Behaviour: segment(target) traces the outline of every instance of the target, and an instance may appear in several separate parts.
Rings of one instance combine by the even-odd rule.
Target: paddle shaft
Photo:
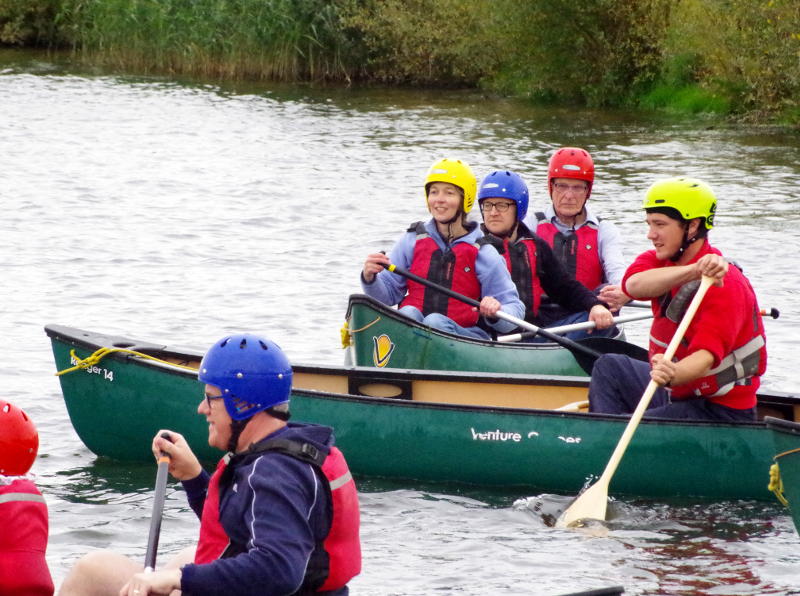
[[[500,318],[532,332],[543,336],[573,352],[579,352],[595,359],[601,356],[601,353],[578,343],[541,328],[500,310],[495,314],[495,318]],[[429,280],[416,275],[394,264],[384,266],[388,270],[421,284],[441,292],[476,308],[480,306],[480,302],[476,300],[463,295]]]
[[[605,477],[607,485],[614,473],[636,429],[656,390],[659,386],[655,381],[651,380],[630,419],[621,438],[602,475],[601,480]],[[689,306],[679,326],[667,347],[663,356],[665,360],[672,360],[686,332],[708,289],[713,283],[713,278],[704,276],[700,286]]]
[[[157,472],[149,533],[145,559],[145,572],[152,572],[155,568],[163,510],[166,493],[166,487],[168,476],[168,468],[170,460],[169,456],[163,450],[157,461],[158,466]],[[161,437],[169,440],[169,435],[166,433],[162,433]]]
[[[768,308],[761,308],[759,312],[762,316],[767,316],[773,319],[778,319],[780,315],[780,311],[774,307]],[[627,307],[644,308],[651,309],[652,307],[651,303],[647,301],[631,301],[622,306]]]
[[[575,502],[565,511],[559,519],[559,525],[567,526],[581,519],[588,517],[599,519],[605,519],[608,488],[610,481],[620,462],[658,386],[652,379],[647,386],[601,476],[595,484],[588,490],[577,498]],[[714,281],[712,277],[704,276],[697,291],[664,353],[664,358],[668,360],[672,359],[707,291]],[[580,511],[602,511],[602,515],[597,517],[585,515]],[[582,503],[582,500],[591,501],[592,497],[603,502],[589,503]]]
[[[592,321],[583,322],[547,328],[548,332],[556,334],[565,334],[571,332],[592,329],[596,327],[596,323]],[[635,314],[618,316],[613,319],[614,324],[619,324],[652,318],[653,313],[639,313]],[[515,342],[535,334],[532,332],[525,332],[521,333],[513,334],[498,337],[496,341],[503,342]]]

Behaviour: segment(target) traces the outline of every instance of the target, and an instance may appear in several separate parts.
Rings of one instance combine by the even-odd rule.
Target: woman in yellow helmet
[[[631,299],[651,299],[654,318],[650,333],[650,364],[634,361],[624,356],[604,355],[595,363],[590,386],[590,412],[631,413],[651,378],[661,386],[654,396],[645,415],[651,417],[740,421],[755,421],[756,393],[766,366],[765,335],[759,307],[750,283],[737,267],[731,267],[719,251],[710,245],[707,234],[714,224],[717,200],[708,184],[692,178],[679,177],[658,181],[651,186],[644,200],[648,233],[653,249],[641,254],[625,272],[621,288]],[[672,361],[665,360],[663,354],[703,276],[714,277],[715,285],[709,288]]]
[[[492,318],[499,310],[518,318],[524,317],[524,308],[502,258],[493,246],[476,243],[482,234],[476,222],[468,222],[467,216],[475,201],[477,180],[467,164],[459,160],[444,159],[432,164],[425,181],[425,197],[431,219],[426,222],[417,222],[411,225],[389,254],[373,253],[368,256],[361,274],[362,289],[365,293],[388,305],[399,305],[399,312],[434,328],[466,336],[488,339],[490,334],[479,325],[480,314],[484,316],[486,324],[501,333],[513,331],[514,324]],[[384,269],[388,264],[394,264],[422,277],[480,302],[479,310],[435,290]]]

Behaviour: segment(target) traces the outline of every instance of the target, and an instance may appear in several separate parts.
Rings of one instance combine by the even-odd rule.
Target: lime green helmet
[[[443,159],[434,163],[429,170],[424,185],[426,204],[427,202],[428,189],[431,183],[438,182],[443,182],[452,184],[463,190],[463,213],[469,213],[473,206],[477,190],[477,180],[470,167],[464,161],[453,159]]]
[[[703,217],[706,230],[713,227],[717,203],[716,197],[709,185],[697,179],[688,177],[674,177],[657,181],[648,189],[643,204],[645,210],[665,208],[674,209],[684,221]]]

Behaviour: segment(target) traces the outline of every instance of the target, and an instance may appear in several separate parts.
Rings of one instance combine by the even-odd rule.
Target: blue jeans
[[[435,329],[455,334],[478,339],[490,339],[489,334],[479,327],[462,327],[446,316],[439,313],[434,313],[424,316],[420,310],[412,306],[403,306],[398,312],[418,322]]]
[[[589,334],[587,330],[573,331],[560,336],[575,341],[589,337],[612,337],[616,335],[618,331],[615,325],[602,330],[593,329]],[[582,312],[573,313],[561,319],[553,321],[547,321],[544,325],[536,325],[543,328],[574,324],[588,321],[589,314],[587,310]],[[550,340],[540,335],[537,335],[531,338],[528,338],[524,341],[534,343],[549,342]]]
[[[617,414],[633,413],[650,380],[650,364],[618,354],[605,354],[596,361],[592,372],[589,390],[589,412]],[[648,418],[663,418],[726,421],[730,422],[743,421],[754,421],[756,417],[755,408],[739,410],[720,405],[703,398],[671,401],[668,390],[659,387],[654,394],[644,416]]]

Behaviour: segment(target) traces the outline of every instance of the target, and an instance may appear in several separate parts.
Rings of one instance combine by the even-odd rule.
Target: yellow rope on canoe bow
[[[379,315],[375,320],[358,329],[350,330],[349,327],[349,322],[345,321],[340,331],[341,337],[342,347],[343,349],[348,347],[352,344],[351,339],[353,334],[363,331],[380,321],[381,317]]]
[[[800,452],[800,448],[796,448],[775,455],[774,457],[775,463],[770,466],[770,481],[767,488],[774,493],[778,499],[784,506],[789,506],[788,502],[783,495],[783,485],[777,460],[787,455]]]
[[[769,475],[770,480],[767,489],[774,493],[777,498],[784,506],[788,506],[788,502],[783,494],[783,485],[778,464],[779,463],[773,463],[770,468]]]
[[[196,372],[196,368],[190,366],[169,362],[165,360],[140,352],[123,348],[112,348],[104,347],[95,351],[95,352],[83,359],[77,357],[74,349],[70,350],[70,355],[77,363],[73,366],[54,373],[57,377],[81,369],[86,369],[96,364],[106,356],[114,352],[125,353],[151,360],[172,366]]]

